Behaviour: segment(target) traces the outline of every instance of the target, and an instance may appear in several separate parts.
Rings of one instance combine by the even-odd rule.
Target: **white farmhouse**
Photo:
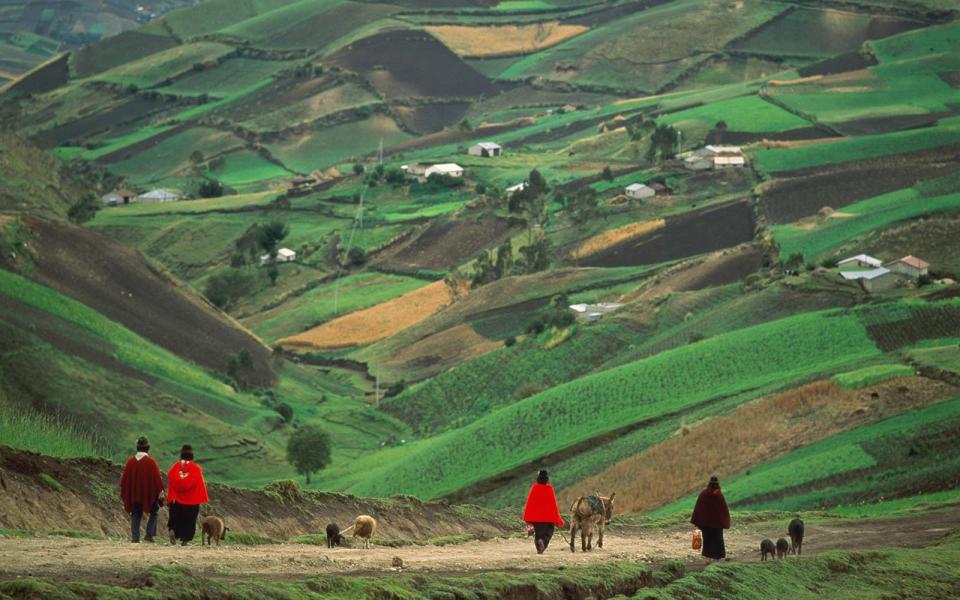
[[[175,201],[180,199],[180,195],[172,190],[159,188],[150,191],[139,196],[137,200],[149,202],[166,202]]]
[[[640,200],[647,198],[653,197],[657,194],[654,189],[644,184],[638,183],[633,183],[625,188],[625,195],[631,199]]]
[[[462,177],[464,174],[464,168],[454,163],[433,164],[424,171],[424,177],[430,178],[429,177],[434,174],[445,175],[452,177]]]
[[[518,192],[525,190],[529,186],[529,182],[523,182],[506,188],[505,191],[506,197],[509,198]]]
[[[849,267],[853,266],[864,267],[874,269],[882,267],[883,265],[882,261],[878,259],[865,254],[861,254],[841,260],[837,264],[838,267]]]
[[[502,148],[499,144],[492,142],[482,142],[472,145],[468,150],[469,155],[485,157],[497,157],[502,155]]]

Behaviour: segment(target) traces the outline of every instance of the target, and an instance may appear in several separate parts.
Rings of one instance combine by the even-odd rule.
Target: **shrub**
[[[507,347],[511,347],[515,345],[517,341],[516,337],[512,336],[507,338],[504,341],[504,346]]]
[[[289,439],[287,447],[287,459],[293,465],[297,472],[305,476],[305,482],[309,484],[311,474],[326,467],[331,462],[331,440],[329,434],[321,428],[312,425],[301,427]]]
[[[65,488],[63,485],[51,476],[45,473],[40,473],[38,478],[44,485],[53,490],[59,492],[63,492]]]
[[[208,280],[204,289],[204,294],[213,304],[222,309],[227,310],[248,292],[253,285],[254,275],[239,269],[233,269],[213,275]]]
[[[273,408],[283,419],[286,423],[290,423],[292,421],[294,414],[294,410],[288,403],[280,402]]]

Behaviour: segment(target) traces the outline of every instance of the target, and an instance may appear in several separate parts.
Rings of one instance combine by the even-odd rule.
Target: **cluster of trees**
[[[655,162],[659,156],[659,160],[668,160],[674,158],[680,150],[680,132],[675,128],[666,124],[657,124],[653,119],[645,119],[638,124],[632,123],[626,123],[625,128],[631,141],[640,141],[649,137],[649,144],[644,158],[650,162]]]
[[[255,287],[257,276],[256,272],[245,269],[246,266],[258,264],[261,251],[276,259],[279,243],[289,235],[289,227],[281,221],[272,221],[265,224],[255,224],[246,230],[243,235],[234,242],[235,248],[230,260],[230,269],[215,274],[208,278],[204,290],[204,295],[215,305],[225,310],[229,310],[239,300]],[[273,260],[267,266],[267,272],[271,285],[275,285],[279,272]]]

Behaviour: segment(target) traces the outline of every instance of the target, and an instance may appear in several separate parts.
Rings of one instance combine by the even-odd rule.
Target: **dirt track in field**
[[[405,571],[463,574],[497,570],[531,570],[603,562],[637,562],[658,563],[671,559],[685,560],[693,570],[705,565],[705,560],[690,548],[688,528],[647,530],[630,527],[614,527],[605,540],[605,548],[572,554],[558,533],[544,556],[537,556],[529,539],[511,538],[444,546],[419,546],[328,549],[320,546],[288,544],[252,546],[188,547],[100,540],[73,539],[62,537],[28,538],[0,538],[0,581],[25,576],[111,581],[140,573],[152,566],[185,566],[198,574],[228,578],[245,577],[287,579],[323,574],[372,573],[392,571],[391,560],[395,555],[403,559]],[[807,524],[805,556],[833,549],[859,550],[898,547],[919,547],[931,545],[957,529],[960,519],[960,505],[945,510],[886,520],[827,521]],[[759,561],[759,539],[785,536],[786,521],[780,533],[772,525],[752,524],[733,528],[726,535],[727,554],[732,561]]]

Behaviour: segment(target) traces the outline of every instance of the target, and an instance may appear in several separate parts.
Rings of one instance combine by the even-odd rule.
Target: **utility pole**
[[[379,409],[380,391],[380,379],[379,366],[376,372],[375,395],[375,408]]]
[[[682,153],[682,131],[679,129],[677,129],[677,139],[678,151],[677,153],[678,155]]]

